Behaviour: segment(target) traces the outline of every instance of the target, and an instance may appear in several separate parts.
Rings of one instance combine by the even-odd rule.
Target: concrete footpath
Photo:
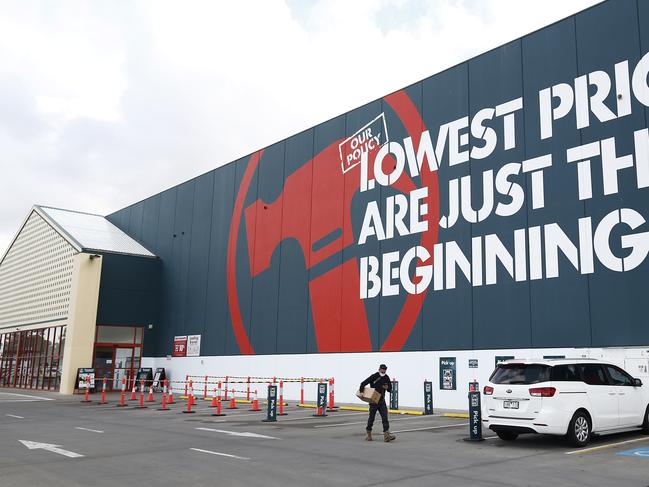
[[[380,417],[375,424],[375,442],[363,441],[367,413],[360,411],[337,411],[324,418],[312,416],[315,411],[288,404],[286,416],[278,417],[277,423],[262,423],[263,413],[249,411],[250,406],[239,404],[236,410],[224,409],[225,417],[213,417],[209,402],[200,400],[194,414],[181,414],[184,403],[175,403],[170,411],[159,411],[159,396],[144,409],[114,407],[118,396],[110,394],[108,405],[83,404],[80,397],[0,388],[0,487],[117,486],[306,486],[492,486],[649,486],[649,437],[635,432],[595,438],[588,448],[577,451],[556,437],[524,436],[513,442],[503,442],[489,431],[485,432],[486,441],[473,444],[461,440],[469,435],[467,419],[440,416],[391,415],[391,430],[398,438],[390,444],[382,441]]]

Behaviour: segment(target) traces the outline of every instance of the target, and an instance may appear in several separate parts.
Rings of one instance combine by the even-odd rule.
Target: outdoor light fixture
[[[89,259],[92,260],[102,257],[98,254],[91,254],[90,256],[89,254]]]

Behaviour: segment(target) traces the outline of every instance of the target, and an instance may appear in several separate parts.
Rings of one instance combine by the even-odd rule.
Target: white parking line
[[[361,421],[357,422],[338,423],[322,425],[318,425],[312,426],[315,428],[322,428],[339,427],[343,426],[352,425],[364,424],[367,422],[365,421]]]
[[[261,412],[254,412],[252,413],[223,413],[227,416],[231,418],[241,417],[256,416],[261,417],[263,416]]]
[[[81,427],[75,427],[75,429],[80,430],[92,432],[99,433],[104,433],[104,431],[92,429]]]
[[[6,416],[18,419],[24,419],[24,417],[17,415],[10,414],[6,414]]]
[[[32,400],[53,401],[55,399],[49,398],[45,398],[45,397],[23,394],[0,391],[0,395],[7,395],[21,397],[27,398],[30,400]],[[5,402],[7,401],[2,401]]]
[[[6,400],[0,399],[0,403],[2,404],[7,403],[13,403],[32,402],[39,402],[42,400],[38,399],[8,399]]]
[[[613,447],[630,443],[645,441],[645,442],[649,441],[649,438],[637,438],[635,439],[613,443],[594,447],[583,449],[566,452],[564,453],[568,455],[577,454],[588,453],[590,452]]]
[[[334,418],[350,416],[367,415],[367,412],[361,412],[357,413],[339,414],[336,413],[332,414],[328,414],[327,417]],[[310,411],[312,415],[306,415],[301,417],[284,419],[278,419],[278,422],[295,421],[300,420],[304,421],[305,420],[311,420],[313,412],[314,411]]]
[[[420,431],[438,429],[457,427],[463,426],[467,426],[467,423],[457,423],[459,424],[443,425],[426,427],[409,429],[396,431],[392,431],[392,433],[403,433],[407,432]]]
[[[279,439],[279,438],[248,432],[240,432],[224,430],[202,427],[197,427],[194,429],[204,431],[215,432],[225,434],[232,436],[243,437],[255,438],[266,439]]]
[[[312,426],[315,428],[322,428],[337,427],[349,425],[366,424],[367,421],[358,421],[356,422],[337,423],[329,424],[318,425]],[[418,420],[429,419],[424,417],[406,417],[408,418],[390,419],[390,423],[401,421],[413,421]]]
[[[237,459],[242,460],[250,460],[250,458],[224,453],[217,452],[196,448],[190,448],[190,450],[220,456]]]

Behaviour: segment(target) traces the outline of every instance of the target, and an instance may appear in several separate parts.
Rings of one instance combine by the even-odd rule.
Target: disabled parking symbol
[[[626,456],[638,458],[644,458],[649,460],[649,448],[644,447],[646,448],[638,448],[617,453],[617,455],[622,456]]]

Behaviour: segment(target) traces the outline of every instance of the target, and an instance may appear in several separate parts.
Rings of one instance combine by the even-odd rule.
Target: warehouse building
[[[336,378],[338,400],[351,401],[358,383],[384,361],[399,382],[402,405],[421,406],[423,380],[433,380],[436,406],[464,409],[468,381],[485,382],[498,360],[513,357],[606,357],[638,377],[649,377],[649,261],[649,126],[649,3],[637,0],[609,0],[104,217],[35,206],[0,264],[0,385],[72,389],[77,367],[93,366],[117,377],[131,376],[139,364],[165,368],[173,379],[189,374]],[[45,348],[45,369],[24,356],[42,357]]]

